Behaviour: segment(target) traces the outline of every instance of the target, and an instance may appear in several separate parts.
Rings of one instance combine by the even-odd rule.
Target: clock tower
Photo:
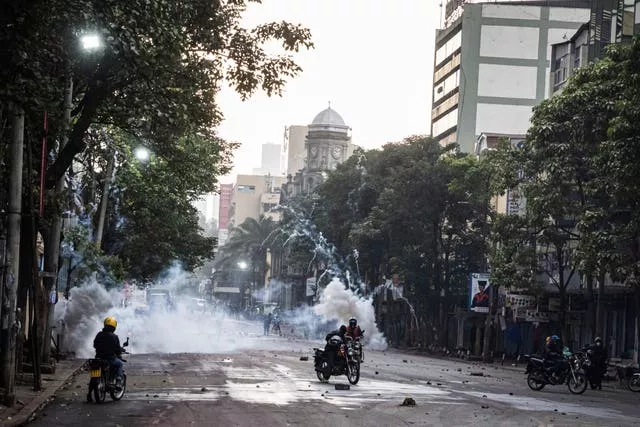
[[[309,130],[306,138],[307,162],[303,174],[303,185],[305,192],[309,192],[324,181],[327,172],[333,170],[348,158],[352,151],[350,129],[339,114],[330,107],[317,114],[312,123],[308,126]]]

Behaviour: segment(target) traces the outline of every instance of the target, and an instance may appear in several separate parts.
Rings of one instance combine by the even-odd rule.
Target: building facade
[[[293,176],[305,168],[307,156],[306,143],[306,138],[309,130],[308,126],[293,125],[285,128],[284,143],[284,149],[287,159],[286,174]]]
[[[444,145],[457,142],[462,152],[473,152],[477,138],[483,133],[519,135],[526,133],[533,108],[549,95],[551,46],[571,37],[590,17],[590,1],[560,1],[526,1],[515,3],[463,3],[452,9],[447,19],[447,27],[437,30],[432,101],[432,135]]]
[[[261,215],[268,213],[270,209],[276,206],[280,199],[281,186],[285,183],[285,177],[268,175],[238,175],[232,193],[230,220],[228,228],[232,228],[241,224],[245,219],[250,218],[259,219]]]

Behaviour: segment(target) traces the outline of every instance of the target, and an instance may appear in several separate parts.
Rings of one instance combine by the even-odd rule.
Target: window
[[[435,137],[443,133],[453,127],[457,126],[458,113],[458,109],[456,108],[439,119],[432,124],[432,135]]]
[[[237,191],[239,192],[246,193],[250,193],[255,191],[255,186],[253,185],[238,185],[237,187]]]
[[[445,79],[445,80],[434,87],[434,102],[436,102],[458,87],[460,82],[459,81],[460,72],[458,69],[457,71]]]
[[[450,56],[457,50],[461,47],[461,38],[463,32],[459,31],[441,47],[437,50],[435,56],[435,60],[436,66],[443,62],[446,58]]]

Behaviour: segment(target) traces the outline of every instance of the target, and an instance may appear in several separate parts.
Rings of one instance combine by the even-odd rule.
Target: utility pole
[[[21,225],[23,154],[24,150],[24,111],[19,107],[14,106],[12,121],[12,140],[10,148],[10,169],[8,215],[8,271],[3,306],[2,328],[3,332],[2,347],[2,385],[5,391],[3,402],[5,406],[13,406],[15,399],[16,349],[16,341],[18,328],[16,312],[18,282],[19,284],[19,266]]]
[[[50,361],[51,344],[50,340],[52,328],[54,322],[55,306],[57,299],[56,284],[58,277],[60,246],[60,238],[62,227],[62,219],[61,214],[58,210],[54,210],[51,216],[51,224],[46,242],[45,257],[44,298],[43,304],[45,308],[43,315],[44,324],[42,342],[42,363],[46,365]],[[67,64],[67,80],[65,90],[62,134],[63,136],[58,151],[59,154],[68,141],[73,97],[73,81],[71,69],[69,64]],[[56,183],[54,195],[58,198],[64,192],[65,176],[62,176]]]

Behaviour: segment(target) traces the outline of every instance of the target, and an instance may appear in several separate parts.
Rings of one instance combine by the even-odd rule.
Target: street
[[[571,395],[566,386],[547,387],[542,392],[533,392],[527,387],[522,370],[410,355],[394,351],[380,352],[366,351],[360,382],[348,390],[335,390],[335,383],[348,384],[345,377],[331,378],[329,384],[319,383],[313,369],[312,347],[321,345],[320,341],[315,342],[259,335],[259,325],[253,325],[245,336],[246,347],[222,354],[135,354],[135,341],[127,358],[127,393],[121,402],[111,402],[108,396],[106,404],[85,403],[88,374],[83,371],[57,393],[55,400],[39,413],[31,426],[125,426],[148,425],[171,426],[275,426],[294,425],[315,426],[478,425],[531,426],[550,425],[559,426],[570,425],[617,426],[640,425],[638,403],[640,396],[609,382],[603,391],[588,390],[582,395]],[[400,406],[406,396],[414,398],[416,406]]]

